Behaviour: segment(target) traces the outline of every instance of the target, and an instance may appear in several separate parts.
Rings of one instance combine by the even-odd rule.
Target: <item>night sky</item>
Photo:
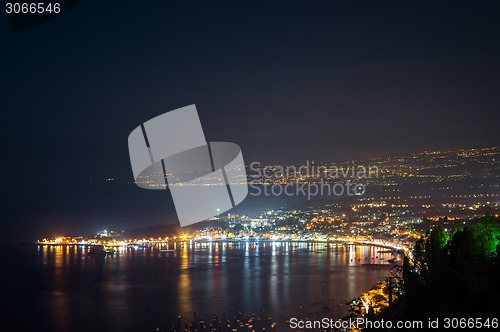
[[[143,190],[127,183],[133,181],[128,154],[127,137],[135,127],[154,116],[187,105],[196,103],[207,141],[232,141],[241,147],[246,162],[257,161],[274,164],[312,160],[337,161],[445,148],[462,148],[500,144],[498,125],[500,118],[500,7],[497,1],[438,4],[434,2],[408,1],[355,3],[351,1],[206,1],[118,2],[81,0],[75,8],[57,19],[33,28],[12,33],[6,14],[0,14],[0,71],[2,124],[2,234],[10,239],[31,241],[48,232],[98,232],[104,227],[128,228],[177,222],[169,193]],[[114,183],[105,183],[104,178],[115,178]]]

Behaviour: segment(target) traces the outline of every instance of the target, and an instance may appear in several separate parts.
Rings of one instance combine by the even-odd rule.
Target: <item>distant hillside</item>
[[[153,238],[169,236],[174,236],[185,233],[189,233],[194,231],[208,227],[227,227],[227,222],[223,221],[204,221],[196,224],[184,227],[180,227],[179,224],[160,225],[147,227],[138,227],[130,229],[125,230],[123,234],[124,238],[148,238],[153,237]]]

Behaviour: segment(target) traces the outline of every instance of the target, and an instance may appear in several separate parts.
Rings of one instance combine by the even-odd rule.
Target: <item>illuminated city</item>
[[[2,162],[0,314],[4,331],[49,332],[345,332],[417,330],[498,330],[500,318],[500,111],[500,1],[293,1],[116,1],[59,0],[44,2],[6,0],[0,18],[0,108],[2,112]]]

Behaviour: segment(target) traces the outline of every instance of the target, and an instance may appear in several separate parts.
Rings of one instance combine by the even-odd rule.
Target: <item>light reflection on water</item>
[[[37,327],[41,330],[61,331],[95,329],[151,331],[158,327],[168,327],[179,314],[189,321],[193,320],[193,311],[205,318],[224,311],[232,315],[238,309],[247,314],[259,314],[262,309],[282,327],[288,317],[325,317],[338,318],[346,315],[346,306],[338,306],[348,299],[355,298],[388,275],[388,267],[363,266],[364,263],[384,264],[394,257],[391,253],[379,253],[384,249],[365,246],[319,243],[275,242],[231,242],[193,243],[171,243],[162,249],[174,250],[165,252],[149,249],[118,248],[113,256],[88,256],[83,246],[45,246],[24,248],[29,263],[17,267],[24,281],[18,286],[41,310],[31,316],[39,320]]]

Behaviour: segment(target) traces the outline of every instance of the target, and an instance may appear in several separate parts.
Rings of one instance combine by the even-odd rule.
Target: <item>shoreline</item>
[[[253,239],[239,239],[235,240],[229,239],[223,239],[219,240],[185,240],[177,241],[179,240],[167,241],[151,241],[152,244],[146,245],[144,246],[152,247],[156,244],[183,243],[191,242],[198,243],[252,243],[256,244],[263,243],[309,243],[316,244],[314,243],[331,244],[354,245],[359,246],[369,246],[388,249],[398,252],[405,252],[402,248],[383,244],[355,241],[331,240],[273,240],[261,239],[257,240]],[[36,245],[59,246],[70,246],[74,245],[83,246],[93,246],[104,245],[99,243],[58,243],[36,242],[22,242],[18,245]],[[109,246],[116,247],[120,247],[132,245],[138,245],[135,243],[128,243],[124,245],[117,244],[109,245]]]

